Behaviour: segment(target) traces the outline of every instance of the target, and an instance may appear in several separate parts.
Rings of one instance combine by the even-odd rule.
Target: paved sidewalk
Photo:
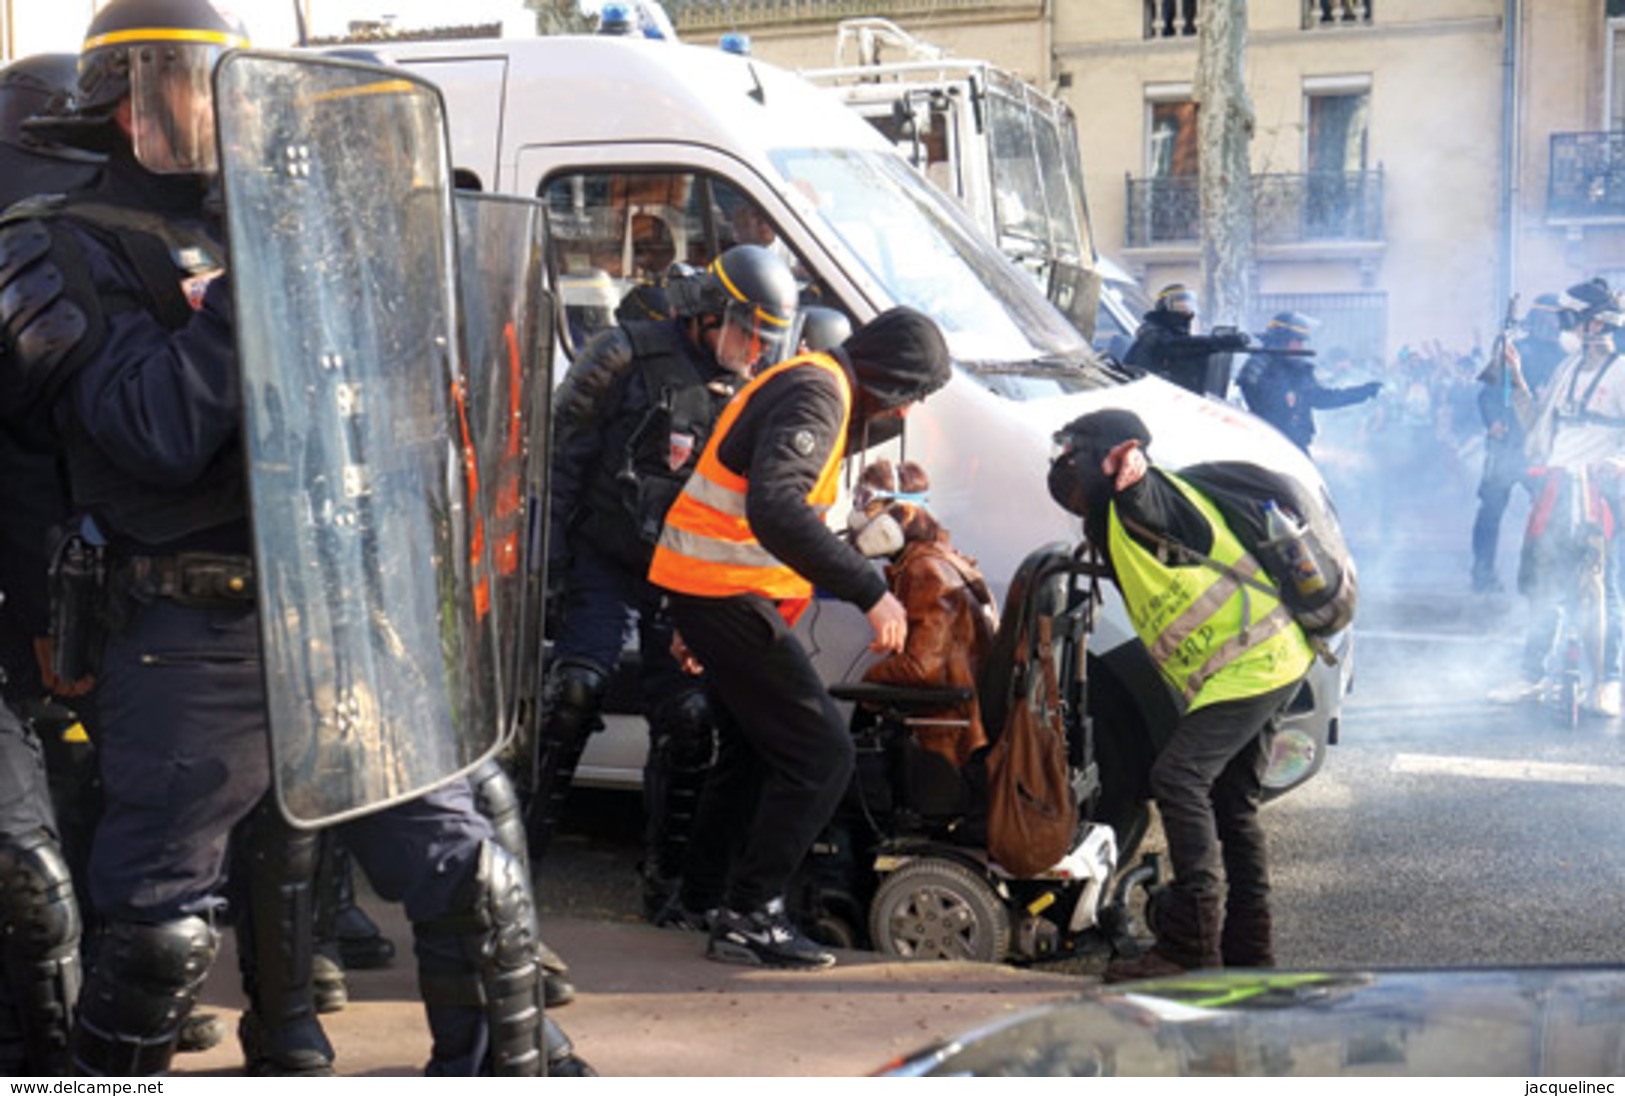
[[[553,1014],[575,1041],[578,1052],[605,1076],[854,1076],[868,1074],[897,1057],[1040,1003],[1075,995],[1094,980],[983,964],[886,962],[872,953],[846,952],[834,969],[815,972],[768,971],[708,961],[701,936],[655,929],[644,924],[547,918],[543,936],[571,963],[578,999]],[[428,1054],[428,1036],[415,992],[409,933],[396,907],[368,906],[400,951],[391,969],[351,974],[349,1008],[324,1018],[343,1075],[408,1075],[418,1073]],[[229,934],[204,993],[205,1005],[224,1015],[233,1033],[241,1004]],[[208,1053],[176,1057],[177,1074],[236,1074],[241,1068],[235,1037]]]

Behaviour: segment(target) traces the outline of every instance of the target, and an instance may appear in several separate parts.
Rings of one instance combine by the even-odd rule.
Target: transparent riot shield
[[[433,86],[395,69],[290,55],[239,53],[217,67],[215,89],[241,372],[274,773],[282,810],[295,825],[324,825],[406,800],[462,774],[494,751],[500,734],[488,555],[477,488],[477,457],[461,402],[467,387],[459,348],[454,229],[443,105]]]
[[[468,373],[466,414],[477,454],[478,495],[485,521],[484,538],[489,546],[492,613],[495,621],[497,662],[502,688],[502,727],[507,736],[527,736],[535,713],[540,654],[543,577],[539,568],[543,555],[535,546],[546,496],[547,430],[551,392],[552,302],[543,288],[544,206],[540,201],[461,191],[455,195],[459,279]]]

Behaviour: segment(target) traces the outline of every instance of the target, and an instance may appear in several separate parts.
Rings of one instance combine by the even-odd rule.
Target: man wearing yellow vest
[[[785,912],[784,889],[816,836],[830,819],[849,781],[854,751],[846,725],[791,627],[817,587],[864,610],[875,635],[871,650],[901,651],[907,633],[906,613],[870,562],[824,523],[835,500],[843,457],[896,431],[903,410],[947,382],[951,364],[942,333],[924,314],[902,307],[882,313],[829,353],[808,353],[770,368],[753,379],[723,411],[692,477],[668,512],[650,570],[650,581],[664,589],[686,655],[705,667],[719,733],[719,755],[699,801],[679,888],[661,923],[709,931],[707,955],[716,960],[778,967],[815,968],[834,964],[834,956],[800,933]]]
[[[1273,948],[1265,838],[1258,817],[1268,753],[1265,730],[1298,688],[1316,656],[1304,634],[1278,599],[1236,578],[1237,574],[1274,588],[1211,501],[1187,480],[1148,465],[1149,430],[1134,412],[1113,409],[1084,414],[1055,435],[1060,447],[1049,474],[1049,492],[1064,508],[1083,517],[1087,539],[1103,552],[1138,636],[1181,702],[1183,715],[1149,771],[1150,786],[1162,819],[1174,879],[1152,906],[1153,948],[1138,958],[1113,961],[1105,973],[1107,982],[1157,977],[1197,968],[1272,966]],[[1228,568],[1229,573],[1195,557],[1197,552]]]

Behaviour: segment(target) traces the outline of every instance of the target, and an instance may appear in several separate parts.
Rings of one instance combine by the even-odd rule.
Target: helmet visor
[[[150,171],[160,174],[212,174],[218,169],[211,73],[226,47],[214,42],[175,41],[131,46],[130,84],[133,151],[138,161]]]
[[[780,316],[748,301],[729,301],[725,306],[716,351],[717,360],[726,368],[742,371],[765,368],[784,360],[794,348],[792,335],[796,327],[794,313],[788,316]]]

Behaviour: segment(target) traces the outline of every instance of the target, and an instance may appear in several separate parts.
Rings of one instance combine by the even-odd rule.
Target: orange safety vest
[[[779,364],[756,376],[724,409],[694,471],[668,512],[653,557],[648,580],[662,588],[701,597],[724,597],[751,593],[777,600],[810,598],[813,585],[764,549],[752,534],[746,514],[747,478],[726,468],[718,457],[720,446],[754,394],[779,374],[794,368],[821,368],[837,380],[843,403],[843,424],[817,480],[805,501],[822,515],[835,503],[838,491],[838,476],[845,449],[852,394],[844,369],[830,356],[813,352]]]

